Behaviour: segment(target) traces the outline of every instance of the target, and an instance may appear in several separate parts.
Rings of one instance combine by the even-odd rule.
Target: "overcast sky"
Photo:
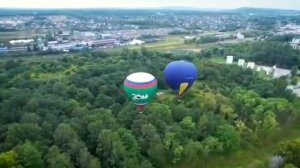
[[[256,7],[269,8],[292,9],[296,9],[300,10],[300,0],[0,0],[0,7],[26,8],[92,8],[103,7],[130,8],[153,7],[179,6],[195,7],[199,8],[222,9],[226,9],[242,7]]]

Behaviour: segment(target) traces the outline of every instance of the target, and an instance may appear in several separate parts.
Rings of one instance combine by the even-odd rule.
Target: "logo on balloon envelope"
[[[136,94],[132,94],[133,98],[133,100],[138,101],[136,100],[141,100],[142,99],[143,100],[148,99],[148,94],[144,95]]]
[[[180,86],[179,91],[179,95],[181,95],[188,89],[189,83],[181,83]]]

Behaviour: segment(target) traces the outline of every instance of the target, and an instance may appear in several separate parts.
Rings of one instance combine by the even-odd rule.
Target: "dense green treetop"
[[[274,132],[288,122],[296,118],[299,112],[300,99],[285,89],[287,83],[285,78],[273,79],[259,73],[233,65],[228,65],[216,63],[200,54],[176,55],[149,51],[144,48],[140,51],[125,49],[119,54],[99,52],[86,53],[81,56],[67,57],[52,60],[36,61],[9,60],[0,62],[0,167],[8,168],[13,166],[28,167],[79,167],[84,168],[113,167],[144,168],[176,166],[184,162],[191,162],[196,159],[205,164],[206,158],[212,155],[224,155],[248,148],[272,136]],[[146,71],[157,77],[159,84],[159,90],[164,93],[147,106],[144,113],[140,114],[135,108],[134,104],[128,100],[123,89],[123,81],[128,74],[137,71]],[[191,61],[196,65],[200,73],[195,85],[184,95],[181,102],[176,101],[176,94],[169,89],[164,81],[163,70],[167,63],[181,59]],[[285,65],[289,66],[293,64],[287,56]],[[282,149],[291,150],[285,145]],[[272,55],[277,58],[281,53]],[[251,51],[255,49],[245,49]]]

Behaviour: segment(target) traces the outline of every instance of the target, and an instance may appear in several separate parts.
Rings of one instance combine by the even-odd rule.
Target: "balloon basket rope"
[[[177,98],[177,102],[181,102],[181,96],[179,95],[178,94],[176,100]]]

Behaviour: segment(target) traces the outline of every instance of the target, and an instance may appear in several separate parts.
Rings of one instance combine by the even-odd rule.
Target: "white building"
[[[48,43],[47,41],[47,46],[50,48],[54,47],[58,42],[59,41],[49,41]]]
[[[108,33],[103,33],[105,34],[101,34],[101,38],[104,39],[110,39],[114,36],[112,34]]]
[[[247,67],[247,68],[254,69],[255,69],[255,63],[253,62],[248,62]]]
[[[58,35],[61,36],[70,36],[70,32],[68,31],[63,31],[62,34]]]
[[[26,44],[34,42],[34,40],[32,39],[27,39],[25,40],[10,40],[9,43],[13,45],[20,44]]]
[[[233,56],[227,56],[226,63],[228,64],[232,64],[233,62]]]
[[[262,68],[261,66],[257,66],[256,71],[259,72],[263,69]]]
[[[49,48],[57,51],[67,51],[77,46],[79,44],[76,42],[69,42],[71,43],[66,43],[58,44],[48,45]]]
[[[296,38],[294,37],[292,41],[292,43],[300,44],[300,38]]]
[[[266,72],[267,75],[270,75],[272,72],[272,67],[265,66],[261,66],[262,70]]]
[[[238,66],[244,66],[245,64],[245,60],[243,59],[238,59]]]
[[[279,33],[279,35],[288,34],[300,34],[300,25],[288,24],[282,27],[280,27],[278,35]]]
[[[237,37],[237,40],[241,40],[245,39],[245,36],[241,33],[239,31],[236,37]]]
[[[145,43],[144,41],[136,39],[135,39],[130,42],[128,43],[131,45],[141,45]]]
[[[295,36],[290,44],[291,45],[293,49],[300,49],[300,38],[299,37],[295,38]]]
[[[88,32],[90,31],[86,32],[81,32],[80,34],[82,38],[87,39],[95,39],[96,38],[96,34],[93,32]]]
[[[196,36],[184,36],[185,39],[190,40],[194,38],[196,38]]]
[[[115,39],[104,39],[100,40],[93,40],[85,42],[82,43],[87,43],[83,45],[87,45],[88,44],[89,46],[94,47],[111,47],[119,45],[119,41]]]

